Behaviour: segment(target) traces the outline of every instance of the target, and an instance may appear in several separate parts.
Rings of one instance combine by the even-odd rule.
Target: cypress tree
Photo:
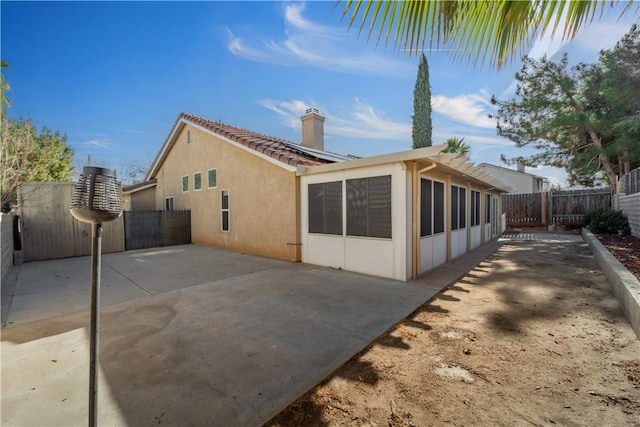
[[[423,52],[422,54],[418,68],[417,78],[414,90],[414,114],[412,117],[412,131],[413,149],[432,146],[431,98],[429,78],[429,71],[427,61]]]

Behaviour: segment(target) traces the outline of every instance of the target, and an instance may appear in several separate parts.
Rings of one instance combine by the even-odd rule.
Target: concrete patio
[[[100,354],[99,424],[104,425],[261,425],[368,345],[374,339],[494,251],[499,244],[494,242],[433,272],[430,280],[406,283],[302,264],[289,263],[191,245],[104,255],[103,260],[102,318]],[[23,264],[21,268],[2,335],[2,425],[83,425],[87,421],[89,290],[89,257]]]

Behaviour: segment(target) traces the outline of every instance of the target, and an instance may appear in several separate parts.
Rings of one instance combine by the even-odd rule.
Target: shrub
[[[590,231],[594,233],[630,235],[630,228],[627,217],[621,212],[608,209],[598,209],[585,216],[585,221]]]

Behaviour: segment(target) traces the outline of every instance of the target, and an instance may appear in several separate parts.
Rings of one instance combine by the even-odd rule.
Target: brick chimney
[[[319,111],[315,108],[309,108],[301,118],[302,124],[302,144],[303,146],[319,150],[324,151],[324,124],[325,118],[319,114]]]
[[[517,171],[520,172],[525,172],[525,163],[520,160],[518,160],[517,163]]]

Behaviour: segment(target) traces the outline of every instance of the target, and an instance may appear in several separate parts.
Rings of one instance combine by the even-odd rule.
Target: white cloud
[[[260,105],[276,113],[281,117],[284,124],[295,129],[300,129],[301,125],[300,118],[310,106],[318,107],[321,114],[326,118],[325,125],[325,131],[326,135],[356,138],[411,141],[411,124],[395,121],[385,117],[384,112],[377,110],[372,106],[356,98],[350,111],[344,114],[335,114],[313,102],[306,102],[301,100],[281,101],[268,99],[259,101]]]
[[[411,75],[415,72],[414,67],[407,62],[392,59],[383,54],[370,53],[358,46],[352,34],[348,34],[345,29],[341,28],[321,25],[310,21],[303,16],[304,4],[290,4],[285,6],[284,19],[284,32],[285,38],[281,41],[267,40],[260,43],[247,43],[240,37],[235,35],[230,29],[226,28],[228,39],[228,49],[233,55],[253,61],[284,66],[310,66],[345,73],[357,73],[366,72],[387,75]]]
[[[485,146],[512,146],[515,144],[513,142],[504,138],[494,137],[480,136],[472,134],[461,134],[457,137],[464,137],[464,142],[468,144],[473,150],[473,147],[479,144]]]
[[[80,143],[80,145],[87,146],[85,147],[102,148],[110,148],[111,146],[111,140],[107,138],[95,138]]]
[[[538,60],[544,56],[551,58],[566,46],[576,48],[588,53],[588,57],[579,59],[581,61],[596,62],[598,53],[602,50],[613,48],[618,40],[629,31],[633,21],[633,17],[626,20],[611,21],[611,18],[600,20],[596,16],[593,23],[583,25],[578,31],[573,39],[564,38],[562,23],[566,21],[566,10],[553,37],[551,36],[552,30],[550,29],[535,40],[527,55],[528,57]],[[500,98],[506,98],[514,96],[517,84],[514,79],[509,86],[500,94]],[[569,55],[571,59],[575,55]]]
[[[283,119],[283,123],[288,126],[295,129],[300,129],[301,125],[300,119],[310,104],[300,100],[284,101],[279,101],[268,99],[259,101],[259,104],[268,109],[278,114]]]
[[[496,125],[495,120],[489,118],[488,115],[491,111],[492,107],[488,93],[481,91],[479,93],[462,95],[454,97],[448,97],[444,95],[436,95],[432,97],[432,110],[452,120],[471,126],[490,129],[495,129]]]
[[[577,47],[596,54],[605,49],[612,49],[618,41],[629,31],[631,24],[620,22],[611,23],[603,22],[597,22],[579,31],[572,43]]]

